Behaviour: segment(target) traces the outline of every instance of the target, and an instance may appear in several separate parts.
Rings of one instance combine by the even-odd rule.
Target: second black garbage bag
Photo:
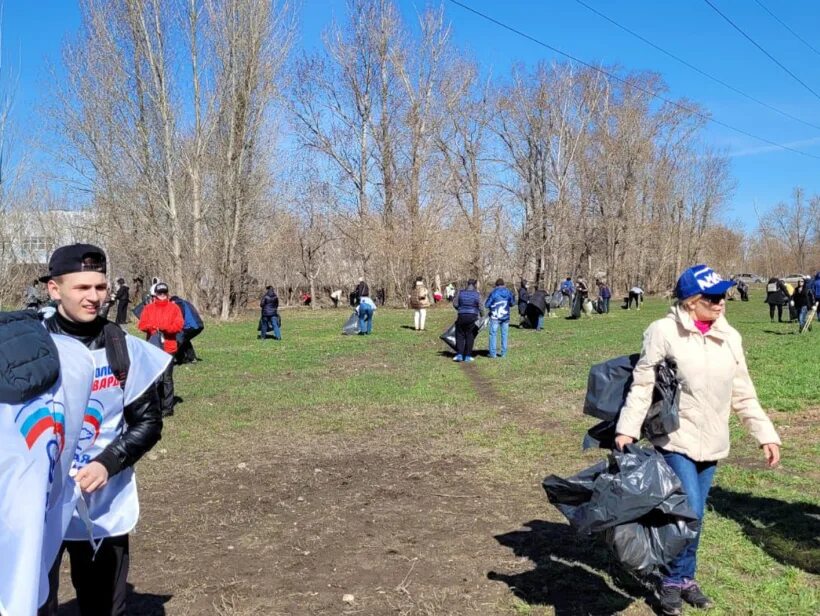
[[[621,356],[592,366],[589,373],[586,396],[584,404],[584,414],[604,420],[588,430],[583,442],[583,449],[596,448],[613,449],[617,423],[620,411],[625,402],[632,383],[632,373],[640,357],[639,353],[628,356]],[[650,439],[671,433],[679,428],[678,410],[680,393],[680,386],[676,374],[676,364],[671,360],[665,359],[655,366],[655,385],[653,389],[652,403],[642,427],[642,435]]]
[[[622,452],[612,451],[607,459],[567,479],[551,475],[544,479],[543,486],[550,502],[558,508],[578,533],[587,535],[603,533],[603,539],[621,564],[628,569],[641,573],[649,573],[670,562],[697,533],[698,523],[696,515],[689,506],[683,489],[678,478],[659,453],[652,449],[631,445]]]

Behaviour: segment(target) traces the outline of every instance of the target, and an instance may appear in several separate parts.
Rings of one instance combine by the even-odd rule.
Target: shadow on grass
[[[136,592],[133,585],[128,582],[127,587],[127,616],[166,616],[165,605],[174,595],[158,595],[147,593],[142,593]],[[57,616],[79,616],[80,613],[77,600],[75,599],[60,606]]]
[[[820,523],[820,506],[805,502],[792,503],[724,489],[716,486],[710,491],[709,504],[722,516],[733,520],[739,524],[749,539],[768,553],[771,557],[785,565],[791,565],[813,574],[820,574],[820,539],[817,534]]]
[[[797,333],[798,332],[790,331],[785,331],[763,330],[764,333],[783,336],[784,335],[796,335]]]
[[[480,357],[489,358],[489,351],[485,349],[474,349],[473,351],[472,358]],[[442,350],[437,353],[439,357],[443,357],[452,359],[456,355],[455,351],[451,350]]]
[[[489,580],[505,582],[519,599],[530,605],[552,605],[556,616],[590,615],[595,616],[611,615],[623,611],[638,598],[651,605],[655,604],[652,593],[613,564],[605,547],[592,541],[579,537],[568,525],[540,520],[534,520],[523,524],[528,530],[517,530],[494,537],[501,545],[511,548],[516,556],[529,558],[535,565],[534,569],[522,573],[506,574],[492,571],[487,574]],[[613,588],[603,576],[610,572],[618,587]]]

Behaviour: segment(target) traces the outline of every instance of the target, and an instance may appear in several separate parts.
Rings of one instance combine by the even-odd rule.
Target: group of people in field
[[[813,278],[808,276],[802,277],[793,285],[781,278],[772,277],[767,281],[765,303],[769,305],[770,322],[774,322],[775,312],[777,313],[778,322],[783,322],[783,315],[784,307],[788,308],[788,322],[797,321],[801,330],[806,324],[808,314],[813,306],[820,300],[820,271],[818,271]]]
[[[55,305],[48,317],[33,310],[0,314],[0,356],[6,363],[0,377],[0,525],[9,531],[0,535],[0,616],[52,615],[58,612],[59,565],[67,551],[81,615],[125,615],[131,534],[140,515],[134,466],[160,439],[164,420],[173,412],[172,366],[179,332],[185,328],[186,314],[172,299],[168,285],[159,281],[152,285],[150,302],[142,304],[137,326],[147,340],[127,335],[121,326],[100,315],[109,294],[106,254],[93,244],[73,244],[54,251],[42,281]],[[705,505],[717,466],[729,453],[729,414],[734,411],[758,443],[769,466],[779,464],[781,440],[759,402],[747,368],[741,337],[725,318],[726,293],[736,285],[702,264],[684,270],[675,286],[675,301],[666,316],[650,324],[643,337],[643,348],[616,426],[615,449],[627,448],[642,436],[641,427],[653,402],[656,369],[662,361],[674,366],[681,389],[677,407],[679,427],[649,440],[677,478],[698,521],[697,535],[661,566],[657,593],[663,615],[680,615],[683,602],[703,609],[713,604],[697,577],[697,555]],[[506,356],[510,321],[515,307],[524,321],[529,306],[546,298],[544,290],[514,294],[500,277],[484,298],[474,278],[450,297],[455,311],[456,362],[472,363],[474,335],[481,321],[490,328],[490,358]],[[437,301],[420,277],[410,290],[408,301],[414,312],[413,330],[425,331],[428,308]],[[269,287],[261,301],[260,337],[281,339],[277,293]],[[376,306],[366,282],[360,278],[355,290],[359,336],[371,334]],[[583,278],[558,290],[574,303],[589,292]],[[599,300],[604,298],[605,282],[597,281]]]

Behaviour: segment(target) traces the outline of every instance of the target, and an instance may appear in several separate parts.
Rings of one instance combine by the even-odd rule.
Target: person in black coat
[[[792,299],[801,331],[806,320],[808,312],[814,304],[816,300],[813,293],[806,280],[800,280],[797,284]]]
[[[117,302],[116,324],[122,325],[127,323],[128,319],[127,315],[127,311],[130,300],[130,290],[124,279],[120,277],[116,280],[118,285],[114,300]]]
[[[527,309],[527,318],[537,332],[543,329],[544,316],[549,313],[550,309],[549,298],[544,290],[537,286],[535,290],[530,297]]]
[[[528,285],[527,281],[522,279],[521,281],[520,288],[518,294],[518,308],[519,314],[522,319],[525,317],[530,296],[528,289]]]
[[[260,338],[263,340],[268,339],[267,332],[272,331],[274,340],[281,340],[280,321],[278,312],[279,302],[279,298],[271,285],[266,287],[266,293],[260,301],[261,314],[260,331]]]
[[[368,284],[365,281],[363,277],[358,278],[358,283],[353,293],[355,300],[355,304],[353,305],[358,305],[361,297],[370,297],[370,292]]]
[[[775,307],[776,307],[778,316],[778,321],[782,323],[783,306],[789,303],[789,294],[782,280],[772,277],[767,284],[767,293],[765,301],[769,306],[770,320],[774,322]]]

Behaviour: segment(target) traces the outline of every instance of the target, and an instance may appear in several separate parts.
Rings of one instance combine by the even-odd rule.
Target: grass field
[[[411,310],[377,310],[372,337],[339,335],[348,310],[283,310],[283,341],[256,341],[255,317],[229,324],[210,324],[195,343],[202,362],[176,370],[177,392],[184,400],[166,426],[162,442],[139,467],[143,519],[132,545],[133,614],[652,614],[647,591],[619,573],[599,546],[575,536],[543,494],[539,483],[546,474],[569,475],[601,459],[601,452],[580,452],[580,440],[594,420],[580,414],[590,364],[639,349],[643,329],[666,311],[666,302],[651,299],[640,312],[614,309],[611,314],[578,321],[550,318],[543,332],[512,329],[509,357],[499,361],[480,356],[471,366],[452,363],[437,335],[454,320],[449,305],[429,311],[427,332],[413,332]],[[698,566],[702,586],[719,604],[711,614],[820,614],[820,471],[817,421],[820,417],[819,326],[805,336],[795,335],[797,325],[770,323],[761,296],[748,303],[730,302],[727,315],[743,336],[753,380],[784,441],[782,466],[768,471],[755,444],[735,421],[732,427],[733,453],[719,468],[706,519]],[[486,350],[487,334],[480,335],[476,348]]]

